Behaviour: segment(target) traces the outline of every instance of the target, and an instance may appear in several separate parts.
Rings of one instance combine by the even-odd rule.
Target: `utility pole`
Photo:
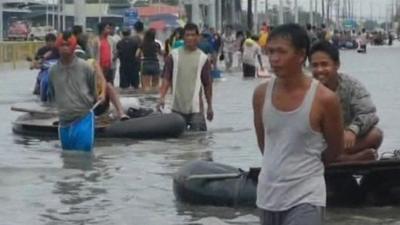
[[[314,25],[314,21],[313,14],[314,14],[313,9],[313,0],[310,0],[309,5],[310,3],[309,12],[309,23],[312,25]]]
[[[328,28],[330,25],[330,17],[331,13],[330,15],[331,4],[331,0],[327,0],[326,7],[326,19],[327,17],[326,21]]]
[[[46,30],[49,24],[49,16],[48,18],[49,14],[48,16],[49,12],[48,14],[49,9],[49,5],[47,4],[49,4],[47,0],[45,4],[46,4]]]
[[[283,7],[283,0],[279,0],[279,17],[278,21],[279,25],[282,25],[284,22]]]
[[[315,7],[314,5],[315,9],[314,12],[317,13],[318,13],[318,1],[320,0],[315,0]],[[315,24],[319,22],[315,21]]]
[[[253,16],[254,14],[254,20],[253,33],[257,33],[258,29],[258,0],[254,0],[254,11]]]
[[[222,0],[217,0],[217,23],[218,29],[216,29],[220,32],[222,32],[223,28],[222,25],[223,27],[222,18]]]
[[[74,24],[82,26],[83,30],[85,30],[86,23],[85,8],[85,4],[84,0],[74,0]]]
[[[270,19],[268,9],[269,5],[268,4],[268,0],[265,0],[265,13],[266,21],[265,21],[268,25],[270,20],[269,17]]]
[[[101,23],[102,15],[103,13],[102,0],[99,0],[98,4],[99,8],[99,12],[98,23]]]
[[[215,28],[216,26],[216,1],[218,0],[211,0],[208,6],[209,12],[208,10],[209,14],[209,27],[211,27]]]
[[[252,7],[252,0],[247,0],[247,24],[248,30],[253,30],[253,22]]]
[[[58,18],[57,21],[57,29],[60,33],[62,31],[61,26],[61,6],[62,0],[58,0],[57,9],[58,12],[57,13]]]
[[[233,0],[228,1],[230,2],[230,6],[231,14],[230,14],[232,19],[231,24],[232,25],[233,25],[237,24],[238,20],[237,19],[238,16],[236,14],[236,2],[237,1]],[[198,2],[196,0],[194,1]]]
[[[3,41],[3,3],[0,2],[0,41]]]
[[[65,4],[65,0],[62,0],[62,24],[63,30],[66,30],[66,19]]]
[[[322,22],[324,25],[325,21],[325,0],[322,0],[321,4],[322,14],[321,13],[322,17]]]
[[[52,0],[52,26],[53,30],[54,30],[56,26],[55,21],[55,14],[56,10],[55,9],[55,5],[56,5],[54,0]]]
[[[200,27],[201,27],[200,22],[200,12],[199,1],[193,1],[191,2],[192,10],[192,16],[191,21],[196,24]]]
[[[297,0],[294,0],[294,4],[295,16],[295,23],[299,23],[299,15],[298,8],[298,4]]]

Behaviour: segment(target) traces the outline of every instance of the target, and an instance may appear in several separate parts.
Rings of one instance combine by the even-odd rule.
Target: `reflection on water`
[[[214,95],[215,121],[209,124],[209,133],[188,133],[177,139],[141,140],[117,139],[97,139],[94,154],[80,154],[61,151],[59,141],[52,139],[25,137],[12,134],[11,123],[20,114],[9,112],[10,106],[16,102],[33,100],[30,94],[35,77],[35,71],[21,70],[3,74],[0,84],[0,111],[3,121],[0,131],[0,154],[2,158],[0,162],[0,200],[3,206],[0,210],[1,224],[44,224],[48,225],[59,224],[77,225],[86,224],[149,224],[211,224],[252,225],[259,224],[256,208],[231,208],[189,205],[175,200],[172,189],[172,174],[177,171],[186,161],[199,159],[212,160],[244,169],[261,165],[261,157],[257,146],[252,123],[251,99],[254,88],[262,80],[252,79],[243,80],[240,73],[225,74],[225,79],[215,82]],[[397,131],[400,126],[400,122],[397,118],[400,107],[400,97],[398,90],[400,64],[397,62],[400,48],[385,48],[373,47],[364,55],[350,51],[342,52],[342,70],[348,72],[362,81],[371,93],[381,118],[380,126],[385,132],[385,139],[380,152],[392,150],[400,146]],[[328,225],[348,224],[352,225],[399,224],[400,216],[396,207],[354,209],[328,208],[326,217]],[[141,103],[153,107],[157,98],[153,96],[140,98]]]

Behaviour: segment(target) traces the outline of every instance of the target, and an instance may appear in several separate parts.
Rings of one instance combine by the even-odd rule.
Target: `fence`
[[[24,61],[25,61],[28,56],[32,58],[33,58],[38,48],[42,47],[45,44],[42,42],[0,42],[0,65],[7,63],[11,63],[14,69],[18,68],[17,67],[17,62]]]

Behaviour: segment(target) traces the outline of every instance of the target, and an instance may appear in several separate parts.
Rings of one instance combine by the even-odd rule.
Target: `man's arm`
[[[173,60],[172,55],[169,55],[166,59],[163,71],[163,73],[162,78],[163,76],[162,83],[160,89],[160,96],[159,103],[157,107],[159,109],[161,108],[159,107],[164,107],[165,103],[165,97],[168,91],[171,86],[173,73]]]
[[[320,101],[320,108],[322,112],[321,130],[327,144],[327,148],[325,152],[325,161],[326,165],[339,161],[343,153],[344,149],[343,124],[342,116],[339,99],[335,94],[326,88],[322,87],[319,91]]]
[[[202,84],[204,88],[205,93],[205,97],[207,102],[208,107],[211,107],[212,105],[212,84],[213,82],[211,74],[211,65],[208,59],[207,61],[204,65],[201,72],[201,78]]]
[[[267,83],[266,83],[259,85],[254,92],[253,97],[252,103],[253,107],[253,116],[254,124],[258,146],[262,154],[264,154],[265,141],[264,126],[262,118],[262,113],[263,109],[266,90]]]

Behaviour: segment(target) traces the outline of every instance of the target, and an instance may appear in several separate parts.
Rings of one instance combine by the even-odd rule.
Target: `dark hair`
[[[183,30],[185,34],[186,31],[195,31],[197,35],[199,34],[199,30],[197,25],[193,23],[188,23],[184,26]]]
[[[102,22],[98,24],[98,33],[100,34],[104,31],[106,26],[109,25],[109,24],[105,22]]]
[[[291,24],[286,24],[278,26],[272,30],[270,35],[268,39],[271,40],[277,38],[283,38],[289,40],[293,46],[296,50],[304,50],[306,54],[306,58],[308,56],[308,52],[310,44],[309,38],[307,33],[305,29],[299,25],[297,24],[289,23]]]
[[[51,33],[47,33],[49,34],[46,34],[45,38],[45,42],[47,42],[54,41],[52,42],[56,41],[56,37],[57,38],[55,34]]]
[[[155,29],[151,28],[149,29],[145,32],[143,42],[146,43],[146,42],[148,43],[153,42],[155,41],[156,31]]]
[[[259,36],[257,35],[253,35],[250,37],[253,41],[258,42],[259,40]]]
[[[339,63],[340,63],[340,61],[339,50],[329,42],[327,41],[321,41],[316,43],[311,47],[309,55],[309,59],[311,60],[311,56],[315,53],[318,52],[322,52],[328,55],[334,62]]]
[[[156,42],[155,39],[156,34],[156,30],[152,28],[150,28],[145,32],[141,47],[144,57],[148,57],[146,55],[150,53],[151,54],[155,52],[158,52],[159,46]]]
[[[142,32],[144,30],[144,26],[142,22],[141,21],[137,21],[134,25],[134,28],[136,32]]]
[[[68,39],[72,36],[74,35],[69,31],[63,31],[61,34],[61,36],[64,41],[68,41]]]
[[[124,37],[132,35],[131,34],[131,30],[129,28],[125,28],[122,30],[122,34]]]
[[[312,25],[309,23],[306,24],[306,29],[309,30],[313,29],[312,28]]]
[[[174,32],[174,37],[177,33],[178,35],[178,39],[183,39],[184,33],[184,29],[181,27],[177,27],[179,28],[176,28]]]
[[[74,25],[72,28],[72,33],[76,36],[77,36],[83,33],[83,27],[80,25]]]

